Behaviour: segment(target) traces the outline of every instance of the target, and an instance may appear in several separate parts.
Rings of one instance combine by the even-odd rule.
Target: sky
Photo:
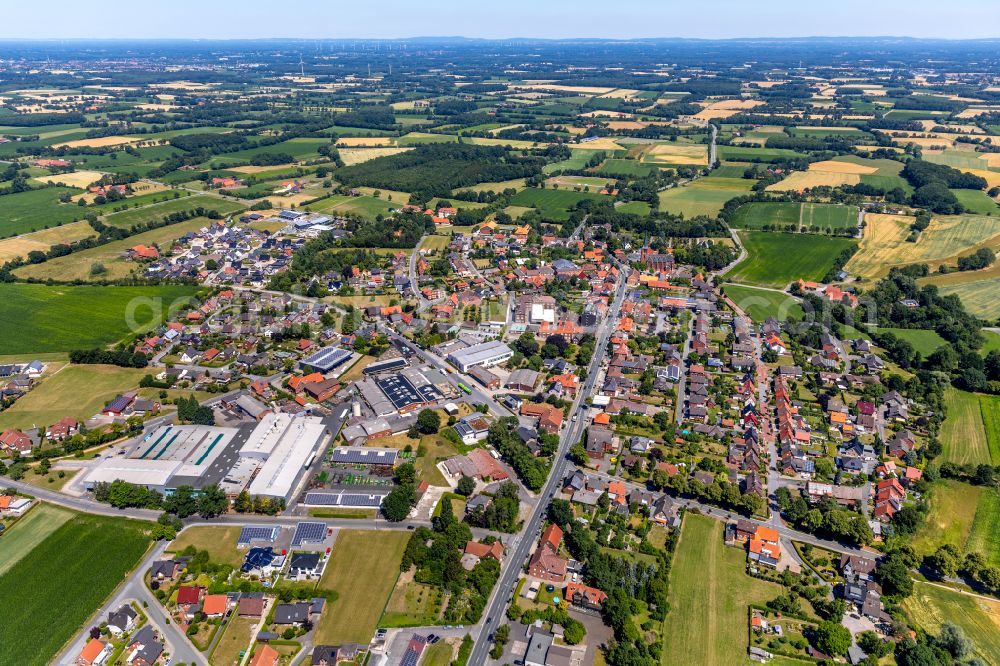
[[[400,38],[422,36],[577,38],[610,38],[677,37],[702,38],[836,36],[896,36],[946,38],[1000,38],[1000,0],[709,0],[326,0],[240,0],[236,2],[212,2],[208,0],[143,0],[137,3],[110,4],[95,12],[75,0],[50,0],[40,3],[3,1],[0,38],[310,38]]]

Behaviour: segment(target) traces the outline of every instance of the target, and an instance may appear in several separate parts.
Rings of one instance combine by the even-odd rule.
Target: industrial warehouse
[[[330,436],[321,418],[311,416],[268,413],[256,424],[234,428],[196,425],[164,425],[130,443],[125,456],[104,459],[86,475],[83,482],[85,490],[92,490],[96,484],[120,480],[168,494],[180,486],[202,487],[219,484],[231,498],[245,489],[252,495],[289,500],[308,465]]]
[[[447,355],[447,360],[455,366],[462,372],[468,372],[470,368],[477,366],[485,368],[505,362],[513,356],[513,350],[501,341],[491,341],[453,350]]]

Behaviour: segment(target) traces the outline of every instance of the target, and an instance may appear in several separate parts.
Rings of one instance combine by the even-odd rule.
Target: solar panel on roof
[[[296,527],[291,544],[294,548],[304,543],[320,543],[326,538],[327,528],[325,523],[317,522],[299,522]]]
[[[304,504],[314,506],[345,506],[367,508],[379,508],[388,492],[362,493],[312,491],[307,493]]]
[[[243,527],[237,541],[237,545],[245,545],[255,541],[263,541],[272,542],[276,539],[280,528],[277,526],[248,526]]]

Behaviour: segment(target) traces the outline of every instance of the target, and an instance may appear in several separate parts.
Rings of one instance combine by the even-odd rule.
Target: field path
[[[718,638],[718,632],[717,628],[718,614],[712,611],[718,607],[717,592],[717,585],[713,583],[708,586],[707,605],[708,611],[707,634],[713,644]],[[722,547],[721,539],[718,538],[717,530],[713,530],[706,559],[706,571],[714,571],[717,566],[720,546]],[[717,650],[710,650],[707,656],[706,665],[715,666]]]

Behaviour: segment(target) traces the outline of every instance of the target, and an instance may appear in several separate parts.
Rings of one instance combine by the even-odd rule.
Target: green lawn
[[[820,281],[833,266],[836,258],[843,250],[856,244],[855,240],[814,235],[746,231],[740,233],[740,237],[749,255],[725,276],[732,281],[780,288],[797,279]]]
[[[943,449],[941,457],[942,462],[953,462],[959,464],[991,464],[992,460],[990,442],[984,420],[984,415],[988,415],[991,426],[994,449],[1000,444],[997,440],[1000,414],[1000,399],[989,398],[981,404],[979,395],[948,388],[945,393],[947,416],[941,428],[939,437]]]
[[[26,514],[6,530],[0,541],[0,575],[3,574],[29,553],[52,533],[75,515],[72,511],[55,505],[41,503],[35,506]]]
[[[724,288],[726,294],[756,322],[761,322],[772,316],[781,321],[791,318],[802,319],[803,311],[798,301],[786,294],[739,285],[731,284],[726,284]]]
[[[933,330],[919,329],[881,328],[880,331],[893,333],[898,338],[908,341],[914,348],[917,351],[926,357],[933,353],[938,348],[946,344],[945,340]]]
[[[126,287],[73,286],[51,286],[35,284],[8,283],[0,286],[0,354],[33,353],[93,348],[119,341],[133,330],[146,330],[161,323],[172,307],[176,310],[178,299],[185,299],[194,294],[195,288],[187,286]]]
[[[748,608],[750,604],[762,604],[778,595],[783,590],[780,586],[749,577],[745,573],[746,556],[744,549],[725,547],[722,536],[722,523],[703,516],[688,513],[684,519],[681,536],[670,574],[670,611],[664,623],[663,635],[670,637],[670,648],[663,651],[662,664],[682,666],[704,664],[744,666],[745,662],[748,643]]]
[[[243,617],[233,614],[226,626],[223,633],[211,654],[210,663],[216,666],[234,666],[240,663],[240,654],[249,648],[252,636],[258,622],[257,618]]]
[[[997,639],[998,626],[1000,626],[1000,601],[972,596],[939,587],[931,583],[917,582],[914,587],[914,593],[903,602],[903,607],[910,619],[921,628],[935,634],[939,631],[943,623],[951,622],[960,626],[975,645],[976,653],[992,666],[1000,665],[1000,643]]]
[[[365,643],[371,639],[399,575],[399,565],[410,535],[404,531],[341,530],[337,537],[331,556],[319,584],[320,588],[338,593],[337,598],[328,605],[317,626],[314,640],[316,644],[340,644],[346,642]]]
[[[148,369],[127,368],[105,365],[72,365],[63,368],[51,376],[42,380],[35,388],[19,400],[10,408],[0,413],[0,429],[42,427],[50,425],[66,415],[83,421],[98,413],[105,404],[122,392],[136,388],[144,375],[149,373]]]
[[[186,529],[171,543],[167,550],[172,553],[179,553],[189,546],[193,546],[199,550],[206,550],[209,554],[211,562],[221,564],[227,564],[237,568],[243,561],[245,553],[241,553],[237,548],[236,543],[241,531],[241,526],[194,526]]]
[[[26,666],[49,664],[63,645],[81,630],[84,622],[103,602],[137,564],[149,546],[148,523],[83,514],[77,514],[49,535],[29,553],[0,576],[0,613],[6,620],[0,624],[0,645],[4,646],[4,662]]]

